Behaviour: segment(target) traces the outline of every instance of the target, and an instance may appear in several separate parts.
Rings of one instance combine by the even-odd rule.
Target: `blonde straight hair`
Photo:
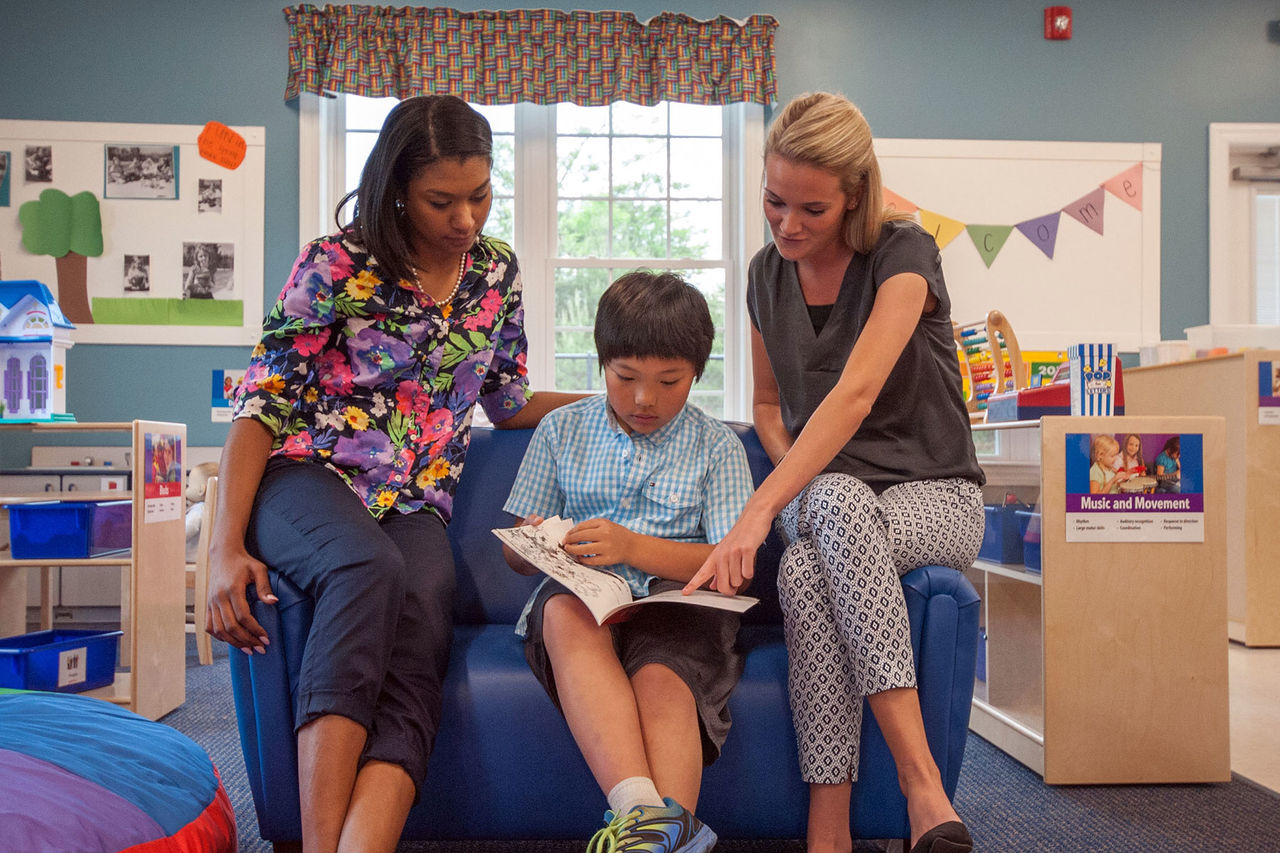
[[[771,125],[765,144],[765,158],[772,154],[790,161],[814,166],[837,176],[846,195],[855,201],[855,207],[845,212],[842,235],[846,243],[854,252],[869,253],[878,242],[884,221],[913,218],[909,215],[883,205],[883,186],[869,126],[859,109],[844,96],[818,91],[797,96],[782,109]]]

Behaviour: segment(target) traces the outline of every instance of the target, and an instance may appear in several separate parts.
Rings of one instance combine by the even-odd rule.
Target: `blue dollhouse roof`
[[[74,325],[66,318],[49,288],[38,280],[12,280],[0,282],[0,318],[2,318],[26,296],[31,296],[48,310],[51,321],[55,327],[73,329]]]

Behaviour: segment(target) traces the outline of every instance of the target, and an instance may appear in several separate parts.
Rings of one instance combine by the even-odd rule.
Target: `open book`
[[[544,573],[563,584],[585,603],[599,625],[618,620],[624,612],[644,604],[661,602],[707,606],[741,613],[757,603],[757,599],[746,596],[730,596],[701,588],[686,596],[679,590],[672,590],[634,599],[624,578],[608,570],[580,564],[560,546],[565,536],[574,525],[574,521],[553,516],[537,526],[527,525],[518,527],[494,529],[493,533],[517,554]]]

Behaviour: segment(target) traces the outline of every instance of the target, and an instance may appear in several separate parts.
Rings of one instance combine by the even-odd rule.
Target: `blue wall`
[[[1162,334],[1182,338],[1182,328],[1208,322],[1207,128],[1214,121],[1280,122],[1280,45],[1267,42],[1266,23],[1280,17],[1280,6],[1260,0],[1164,0],[1076,0],[1075,34],[1069,42],[1048,42],[1041,37],[1044,2],[1012,0],[775,0],[768,4],[685,0],[679,5],[654,2],[617,4],[643,18],[670,8],[703,18],[725,13],[738,18],[766,10],[781,22],[776,43],[781,101],[811,88],[842,91],[861,106],[879,136],[1157,142],[1162,144]],[[5,0],[0,17],[5,47],[0,53],[0,118],[156,123],[258,125],[266,127],[265,293],[269,300],[283,281],[298,249],[297,105],[283,102],[288,32],[280,3],[255,0],[131,0],[126,4],[91,0]],[[209,422],[208,383],[211,370],[245,363],[243,347],[75,346],[70,353],[68,407],[81,420],[123,420],[138,416],[187,422],[192,445],[221,444],[227,427]],[[521,8],[543,3],[456,3],[462,9]]]

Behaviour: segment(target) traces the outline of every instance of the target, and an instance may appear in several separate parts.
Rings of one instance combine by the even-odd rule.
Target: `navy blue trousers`
[[[316,463],[272,458],[268,464],[254,503],[245,542],[250,553],[300,587],[314,602],[314,614],[295,694],[295,730],[318,717],[337,713],[366,727],[368,738],[360,765],[374,759],[401,765],[420,788],[440,721],[443,682],[452,636],[452,608],[456,584],[452,554],[442,521],[428,510],[405,515],[392,510],[381,519],[373,518],[357,495],[335,473]]]

